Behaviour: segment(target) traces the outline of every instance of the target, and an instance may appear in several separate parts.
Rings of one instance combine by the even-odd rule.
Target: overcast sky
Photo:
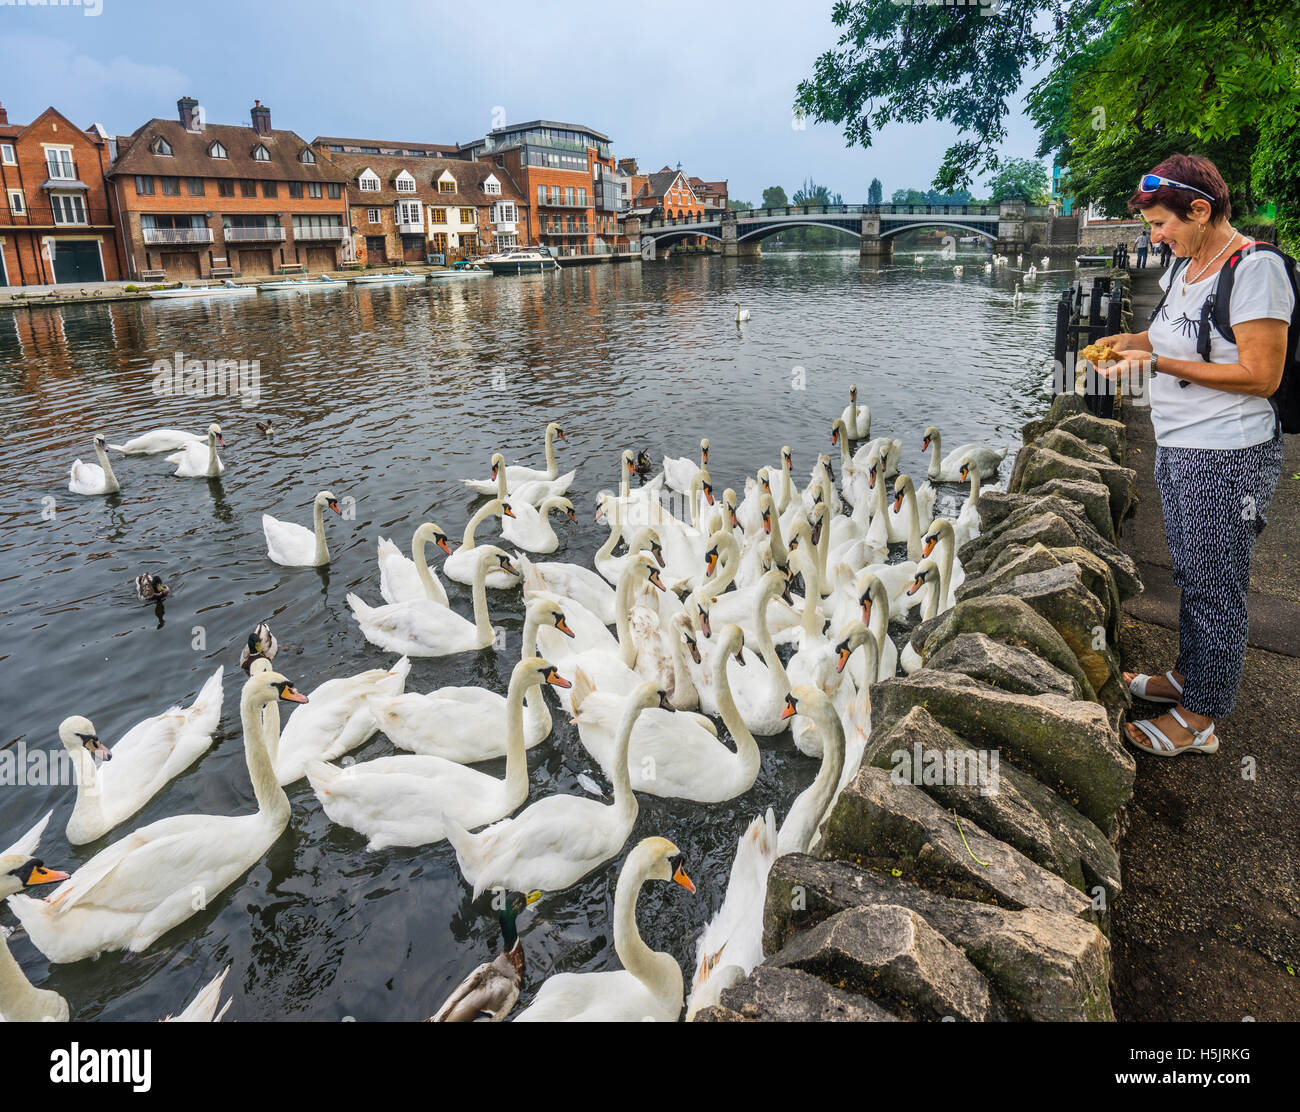
[[[14,123],[26,123],[51,103],[82,126],[99,121],[112,133],[129,133],[150,117],[173,117],[178,96],[196,96],[212,122],[246,123],[254,97],[271,107],[273,126],[293,129],[309,140],[320,134],[456,143],[482,135],[496,123],[544,118],[587,125],[610,135],[617,157],[637,157],[642,170],[677,165],[705,179],[729,179],[732,197],[757,203],[765,186],[781,183],[789,193],[809,175],[853,202],[864,202],[871,177],[881,177],[886,198],[897,188],[928,186],[955,129],[936,123],[890,126],[869,150],[847,149],[837,126],[793,127],[793,92],[818,55],[837,41],[828,2],[813,0],[623,3],[408,0],[223,0],[87,0],[83,6],[25,7],[38,0],[0,0],[0,98]],[[1017,100],[1004,154],[1032,157],[1036,137]]]

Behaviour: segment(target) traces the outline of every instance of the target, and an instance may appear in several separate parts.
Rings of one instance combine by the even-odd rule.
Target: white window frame
[[[382,223],[381,210],[378,208],[370,208],[367,210],[368,222],[370,224],[378,224]]]
[[[368,168],[358,176],[358,187],[361,192],[380,192],[381,188],[381,182],[378,175],[372,170]]]
[[[310,148],[304,148],[300,154],[299,161],[304,164],[315,164],[317,160]]]
[[[17,165],[15,148],[12,143],[0,143],[0,164],[9,165]]]
[[[255,161],[264,162],[268,162],[272,161],[269,151],[262,144],[258,144],[253,151],[253,157]]]
[[[401,200],[396,202],[396,216],[398,224],[423,224],[422,203],[418,200]]]
[[[8,190],[8,201],[11,214],[15,216],[23,216],[27,215],[24,193],[20,190],[14,189]]]
[[[416,182],[413,176],[408,172],[404,170],[395,177],[394,183],[396,192],[414,194],[416,191]]]
[[[503,201],[493,203],[491,215],[492,223],[517,223],[517,211],[514,201]]]
[[[158,136],[155,141],[153,153],[160,156],[173,156],[173,151],[171,146],[164,137]]]
[[[219,140],[213,142],[208,149],[208,155],[213,158],[224,159],[228,159],[228,150]]]
[[[72,147],[68,145],[43,145],[47,173],[52,180],[75,180],[76,176]],[[54,174],[51,162],[51,154],[59,156],[67,155],[67,174]],[[63,170],[62,158],[58,157],[59,168]]]
[[[62,192],[51,192],[50,199],[56,225],[84,226],[88,223],[87,212],[84,198],[80,193]],[[75,208],[77,219],[65,219],[64,202],[70,208]]]
[[[484,180],[483,189],[485,194],[493,196],[501,196],[501,187],[500,182],[490,175],[489,178]]]

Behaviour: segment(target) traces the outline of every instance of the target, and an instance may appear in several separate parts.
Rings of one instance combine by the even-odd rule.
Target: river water
[[[923,478],[922,429],[937,423],[951,446],[969,440],[1017,446],[1019,425],[1042,411],[1055,296],[1070,274],[1058,269],[1030,284],[1021,307],[1012,307],[1013,273],[983,274],[981,254],[965,255],[962,278],[933,253],[880,272],[861,267],[855,253],[771,252],[760,261],[701,258],[568,269],[556,274],[211,300],[94,305],[0,313],[0,747],[56,750],[61,718],[84,713],[109,745],[136,721],[190,698],[218,663],[226,665],[223,717],[214,748],[132,820],[94,845],[72,849],[63,836],[76,788],[0,785],[0,848],[54,807],[40,855],[67,872],[133,828],[173,814],[243,814],[255,808],[240,741],[238,646],[263,618],[285,645],[275,665],[303,689],[394,660],[364,641],[344,600],[350,590],[377,604],[376,535],[390,536],[405,551],[418,523],[435,519],[455,540],[477,504],[458,480],[486,476],[491,452],[542,467],[541,434],[547,420],[560,419],[570,443],[559,448],[581,524],[554,519],[563,547],[553,558],[589,564],[606,531],[592,522],[595,493],[615,486],[623,447],[694,456],[701,435],[711,438],[710,472],[719,494],[793,445],[797,479],[805,482],[854,381],[873,414],[873,434],[901,437],[906,471]],[[228,963],[231,1019],[410,1020],[428,1017],[462,976],[493,953],[500,933],[486,896],[473,907],[448,845],[368,853],[361,835],[330,823],[305,780],[289,789],[293,820],[269,854],[208,907],[144,952],[53,967],[21,936],[11,946],[33,982],[66,995],[75,1019],[155,1019],[177,1010]],[[647,943],[677,956],[689,976],[697,933],[719,905],[738,834],[770,804],[780,817],[817,770],[785,737],[761,740],[764,768],[750,793],[721,806],[641,797],[634,842],[659,833],[682,848],[699,894],[657,883],[643,889],[638,916]],[[520,918],[529,966],[521,1007],[551,971],[616,969],[611,920],[620,856],[572,889],[550,895]],[[220,481],[175,479],[162,456],[115,458],[121,496],[83,499],[66,491],[71,460],[93,461],[93,434],[117,441],[159,425],[201,431],[214,419],[224,427],[226,472]],[[490,592],[493,621],[510,631],[506,649],[413,663],[407,690],[476,683],[504,692],[519,651],[522,610],[517,592]],[[310,524],[312,496],[321,488],[353,501],[354,518],[327,521],[333,563],[325,570],[282,568],[266,559],[261,513]],[[256,360],[261,398],[254,409],[231,397],[160,396],[152,389],[154,360]],[[551,739],[529,753],[531,798],[576,791],[582,772],[604,782],[561,714]],[[135,599],[132,579],[144,570],[162,574],[174,591],[161,610]],[[380,735],[352,756],[361,761],[396,750]],[[469,589],[447,582],[455,609],[470,615]],[[736,299],[753,313],[742,331],[733,323]],[[254,425],[270,416],[279,431],[269,440]]]

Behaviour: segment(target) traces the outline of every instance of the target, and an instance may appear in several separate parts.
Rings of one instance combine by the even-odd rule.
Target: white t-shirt
[[[1238,449],[1266,442],[1274,436],[1275,413],[1267,398],[1228,392],[1195,383],[1180,388],[1178,375],[1160,370],[1150,382],[1151,415],[1157,442],[1160,446],[1215,449]],[[1234,329],[1243,322],[1267,318],[1290,322],[1294,299],[1283,260],[1274,253],[1261,251],[1244,256],[1237,265],[1229,305],[1229,320]],[[1216,287],[1218,270],[1184,289],[1185,267],[1170,287],[1172,268],[1159,278],[1162,287],[1170,292],[1147,333],[1154,352],[1160,357],[1202,362],[1196,344],[1202,305]],[[1237,347],[1211,326],[1211,363],[1236,363],[1239,357]]]

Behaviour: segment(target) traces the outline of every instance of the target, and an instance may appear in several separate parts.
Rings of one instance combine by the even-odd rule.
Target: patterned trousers
[[[1248,632],[1247,595],[1254,546],[1267,521],[1265,515],[1279,479],[1284,454],[1280,432],[1273,440],[1243,449],[1221,450],[1158,446],[1154,473],[1160,494],[1175,583],[1181,588],[1179,628],[1180,651],[1175,669],[1185,676],[1182,704],[1195,714],[1216,718],[1232,713],[1243,668]]]

